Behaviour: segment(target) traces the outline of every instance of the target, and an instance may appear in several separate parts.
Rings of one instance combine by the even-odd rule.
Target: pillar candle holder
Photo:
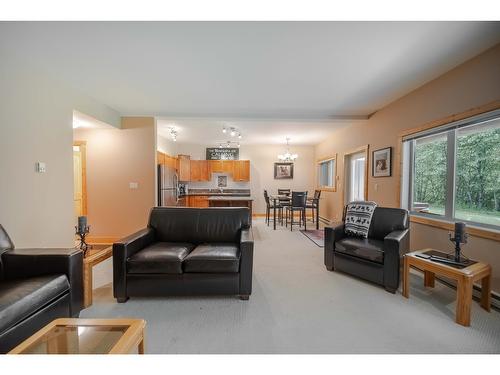
[[[79,240],[80,242],[78,246],[84,253],[89,249],[89,245],[86,242],[85,238],[87,234],[88,234],[90,230],[90,226],[86,225],[84,228],[80,228],[77,226],[75,226],[75,234],[79,236]]]

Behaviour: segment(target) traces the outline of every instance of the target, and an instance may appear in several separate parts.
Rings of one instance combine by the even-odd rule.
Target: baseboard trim
[[[500,295],[493,290],[491,293],[491,307],[496,310],[500,312]],[[456,285],[446,279],[445,279],[440,276],[436,275],[434,278],[442,284],[456,291],[457,289]],[[481,293],[481,286],[473,284],[473,299],[478,302],[480,301]],[[416,267],[411,266],[421,274],[424,272]]]
[[[88,244],[101,245],[105,245],[112,244],[120,239],[120,237],[104,236],[88,236],[90,237],[86,237],[86,241]]]
[[[497,311],[500,312],[500,295],[493,291],[491,293],[491,307]],[[481,287],[477,285],[473,285],[473,299],[477,302],[479,302],[481,297]],[[456,286],[452,283],[438,276],[436,276],[436,280],[449,287],[456,291]]]
[[[266,217],[266,214],[264,213],[254,213],[256,214],[252,214],[252,216],[253,218]],[[311,219],[312,219],[313,216],[310,214],[306,214],[306,218]],[[294,217],[298,218],[300,214],[296,213],[295,212]],[[273,215],[271,212],[271,217],[272,219]],[[321,218],[320,219],[321,221]]]

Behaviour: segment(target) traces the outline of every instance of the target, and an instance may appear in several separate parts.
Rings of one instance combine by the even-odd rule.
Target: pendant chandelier
[[[298,155],[296,154],[291,154],[289,148],[289,142],[290,138],[287,137],[286,140],[286,152],[287,153],[278,155],[278,160],[285,162],[291,162],[295,161],[298,157]]]

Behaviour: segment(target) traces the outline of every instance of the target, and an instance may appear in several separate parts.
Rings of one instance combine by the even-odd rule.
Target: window
[[[403,180],[402,199],[403,205],[416,215],[429,216],[451,221],[464,221],[474,225],[499,229],[500,225],[500,112],[498,110],[411,135],[403,138]]]
[[[347,188],[348,194],[348,202],[359,201],[365,200],[365,166],[366,162],[365,153],[358,153],[350,156],[349,175],[349,184]]]
[[[318,162],[318,184],[321,189],[335,191],[336,187],[336,155],[335,157],[329,158]]]

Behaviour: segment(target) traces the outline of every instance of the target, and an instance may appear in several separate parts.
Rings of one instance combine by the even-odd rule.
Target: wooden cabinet
[[[178,166],[177,170],[178,170],[179,181],[190,181],[191,175],[191,165],[190,156],[188,155],[179,155],[178,158]]]
[[[208,196],[188,196],[187,203],[188,207],[198,207],[196,208],[205,207],[209,207],[209,205]]]
[[[209,174],[216,173],[224,173],[233,174],[233,160],[209,160],[208,163],[209,170]]]
[[[166,165],[172,168],[177,170],[178,169],[177,162],[177,158],[172,156],[166,155],[165,156],[165,165]]]
[[[157,151],[157,164],[161,165],[165,164],[165,156],[167,156],[163,153],[159,151]]]
[[[233,174],[234,166],[234,162],[236,161],[230,160],[223,160],[222,163],[223,173]]]
[[[210,181],[211,177],[209,173],[208,161],[204,160],[191,160],[190,165],[190,181]]]
[[[177,162],[177,158],[161,152],[157,150],[157,164],[161,165],[165,165],[175,169],[177,170],[178,168]]]
[[[250,161],[248,160],[237,160],[233,161],[233,180],[239,182],[246,182],[250,181]]]
[[[209,172],[210,174],[215,173],[223,173],[223,161],[221,160],[209,160],[208,163]]]

